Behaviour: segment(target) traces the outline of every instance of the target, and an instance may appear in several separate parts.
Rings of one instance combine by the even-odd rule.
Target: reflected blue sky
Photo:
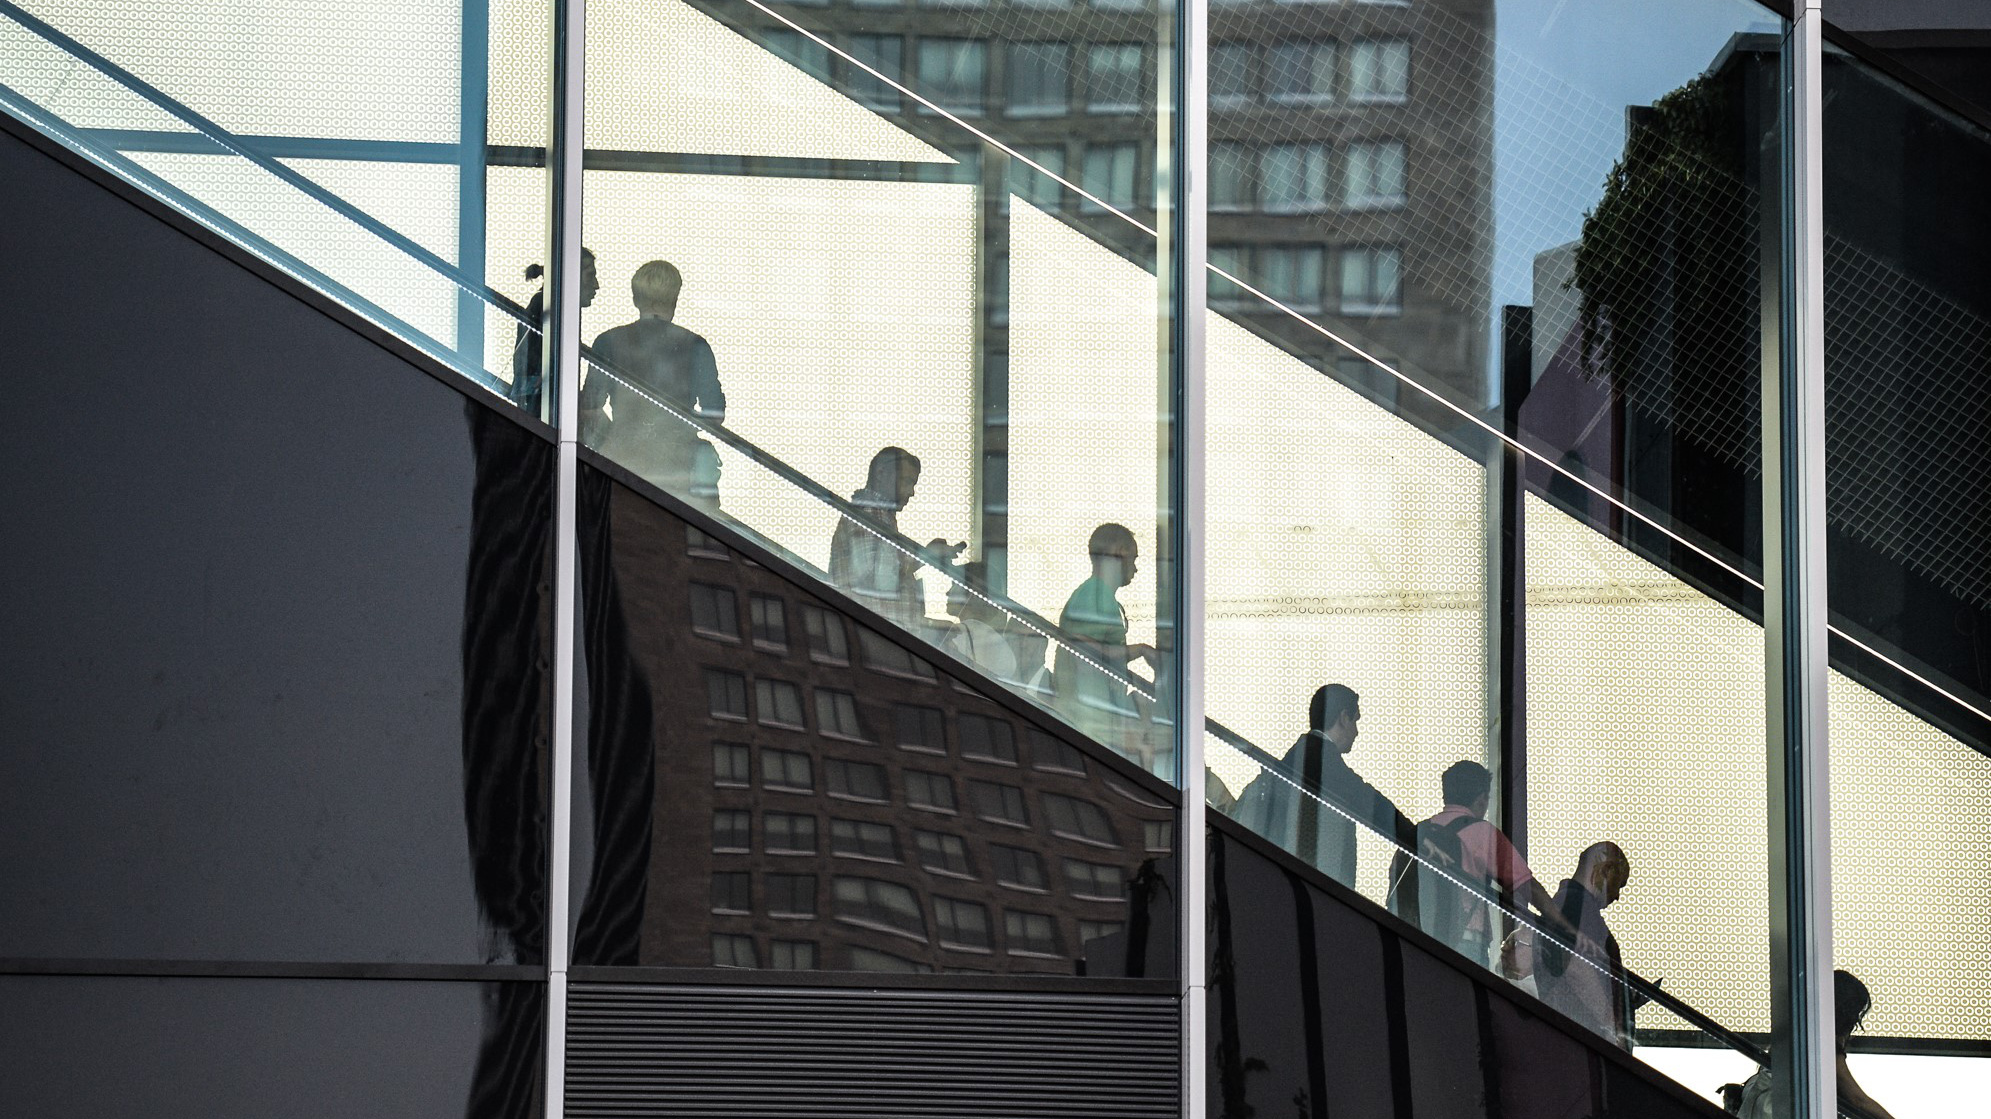
[[[1742,0],[1497,0],[1494,30],[1496,45],[1493,302],[1495,324],[1501,305],[1534,303],[1532,269],[1535,255],[1578,238],[1584,214],[1598,202],[1606,176],[1624,147],[1626,106],[1649,104],[1705,71],[1737,33],[1781,33],[1781,19],[1768,8]]]

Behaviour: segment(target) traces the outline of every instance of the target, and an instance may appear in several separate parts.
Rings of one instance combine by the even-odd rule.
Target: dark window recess
[[[1126,876],[1120,867],[1093,863],[1067,857],[1063,863],[1065,876],[1070,890],[1074,897],[1116,901],[1121,900]]]
[[[899,645],[867,629],[859,627],[859,643],[866,667],[885,674],[931,682],[937,678],[933,668]]]
[[[877,879],[854,877],[836,877],[833,882],[835,913],[840,920],[894,932],[921,940],[926,940],[926,927],[917,896],[906,886]]]
[[[761,752],[763,786],[770,789],[806,792],[814,792],[813,763],[810,755],[799,752],[764,748]]]
[[[1118,935],[1124,931],[1125,926],[1123,922],[1109,922],[1080,920],[1079,925],[1079,938],[1082,945],[1094,941]]]
[[[865,742],[872,741],[859,715],[855,696],[850,692],[832,689],[818,688],[815,693],[816,709],[819,733],[829,737]]]
[[[817,912],[817,877],[811,874],[772,874],[765,875],[766,911],[772,917],[815,917]]]
[[[800,690],[792,682],[762,678],[755,681],[758,720],[761,724],[792,729],[806,729]]]
[[[1156,852],[1164,852],[1173,850],[1173,821],[1144,821],[1143,826],[1143,843],[1145,851]]]
[[[1087,773],[1087,764],[1083,753],[1075,747],[1055,737],[1032,728],[1025,728],[1025,737],[1028,742],[1034,767],[1040,770],[1078,774],[1083,775]]]
[[[949,947],[986,951],[992,947],[991,928],[987,909],[982,904],[936,896],[932,899],[936,932],[941,943]]]
[[[715,852],[746,852],[751,850],[752,813],[745,810],[717,810],[713,813],[712,848]]]
[[[693,555],[707,558],[728,559],[731,555],[722,543],[697,527],[687,524],[686,529],[688,552]]]
[[[779,970],[815,970],[818,966],[818,944],[812,941],[774,939],[770,943],[770,967]]]
[[[903,773],[907,804],[911,807],[953,813],[958,811],[951,779],[945,775],[914,770],[908,770]]]
[[[711,937],[713,966],[728,968],[758,968],[754,939],[749,936],[729,934],[715,934]]]
[[[897,745],[905,749],[941,754],[947,753],[944,725],[944,713],[936,708],[903,704],[896,704],[894,708]]]
[[[958,836],[916,829],[914,833],[915,846],[920,865],[930,872],[959,877],[973,877],[973,872],[964,841]]]
[[[801,610],[811,658],[825,663],[848,664],[850,659],[847,634],[842,618],[820,607],[804,604]]]
[[[831,819],[831,852],[836,855],[892,862],[900,862],[893,828],[888,824],[842,819]]]
[[[738,641],[740,637],[737,598],[735,591],[730,588],[691,583],[689,587],[690,608],[693,630],[701,636],[728,641]]]
[[[1056,919],[1048,915],[1007,909],[1005,913],[1005,930],[1008,951],[1013,954],[1052,956],[1063,955]]]
[[[967,782],[967,795],[974,814],[989,821],[1019,826],[1029,826],[1029,817],[1022,789],[1009,785],[972,779]]]
[[[777,597],[755,594],[750,597],[749,605],[752,640],[756,646],[785,650],[788,642],[784,601]]]
[[[713,743],[712,750],[714,777],[714,784],[718,786],[746,786],[751,784],[751,753],[748,746],[729,743]]]
[[[831,797],[881,803],[890,801],[886,772],[882,766],[838,759],[826,759],[825,764],[827,792]]]
[[[748,716],[746,682],[744,676],[734,672],[707,668],[705,672],[708,689],[709,710],[714,718],[745,721]]]
[[[764,839],[764,851],[769,854],[814,854],[818,851],[817,836],[817,821],[815,816],[782,812],[766,812],[763,817]]]
[[[727,871],[713,873],[711,885],[711,910],[715,913],[745,914],[752,912],[751,897],[751,873]]]
[[[1089,843],[1105,846],[1118,846],[1118,839],[1107,816],[1097,805],[1054,793],[1047,793],[1042,796],[1042,805],[1048,827],[1055,834]]]
[[[991,843],[990,849],[996,880],[1001,885],[1041,892],[1048,890],[1048,877],[1041,857],[1035,852]]]
[[[964,713],[959,715],[957,724],[962,755],[967,758],[1016,765],[1018,758],[1012,727],[1007,721]]]
[[[918,973],[929,973],[933,970],[930,965],[908,959],[889,953],[859,946],[852,946],[849,951],[850,969],[860,971],[913,974]]]

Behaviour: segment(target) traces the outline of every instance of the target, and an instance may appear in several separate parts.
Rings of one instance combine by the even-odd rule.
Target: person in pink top
[[[1492,781],[1490,771],[1476,762],[1462,760],[1449,767],[1440,778],[1445,804],[1443,810],[1417,827],[1420,852],[1425,865],[1419,872],[1420,922],[1425,930],[1483,966],[1490,963],[1489,948],[1508,932],[1505,917],[1496,917],[1491,902],[1531,908],[1545,925],[1573,937],[1574,933],[1507,836],[1483,817],[1488,807]]]

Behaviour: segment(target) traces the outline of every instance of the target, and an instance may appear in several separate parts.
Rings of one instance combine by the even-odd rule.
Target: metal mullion
[[[1765,363],[1763,430],[1766,701],[1772,1023],[1773,1110],[1778,1116],[1829,1119],[1836,1114],[1836,1070],[1833,1005],[1826,674],[1828,669],[1825,535],[1822,130],[1822,15],[1819,0],[1797,5],[1784,57],[1781,302],[1783,344],[1777,361]]]
[[[545,1119],[563,1119],[568,986],[573,743],[576,681],[577,507],[579,420],[581,279],[586,0],[554,0],[550,92],[547,276],[542,339],[542,369],[553,378],[550,397],[559,440],[556,476],[553,600],[554,622],[553,708],[547,908],[548,1013],[545,1052]]]
[[[1178,904],[1182,1026],[1181,1113],[1185,1119],[1202,1119],[1208,1108],[1207,932],[1208,882],[1205,732],[1206,474],[1206,312],[1207,296],[1208,0],[1178,0],[1173,13],[1172,83],[1176,105],[1161,139],[1170,146],[1169,219],[1172,307],[1173,432],[1171,462],[1173,517],[1175,670],[1174,720],[1182,812],[1176,847],[1181,887]]]

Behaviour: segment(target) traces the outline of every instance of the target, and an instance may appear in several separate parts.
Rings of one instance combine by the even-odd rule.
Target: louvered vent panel
[[[687,987],[576,983],[570,991],[567,1107],[575,1117],[688,1116],[794,1116],[1163,1117],[1177,1114],[1178,1017],[1173,997],[1039,993]]]

